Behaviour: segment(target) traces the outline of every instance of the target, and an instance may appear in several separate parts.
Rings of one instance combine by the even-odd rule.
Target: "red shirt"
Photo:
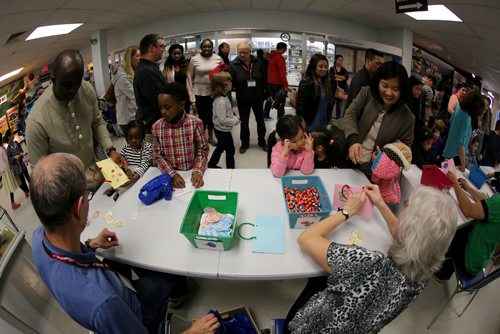
[[[152,125],[153,145],[153,158],[162,172],[167,173],[172,176],[176,170],[188,170],[192,169],[203,175],[207,167],[209,149],[202,121],[194,116],[185,113],[177,124],[172,124],[162,118]]]

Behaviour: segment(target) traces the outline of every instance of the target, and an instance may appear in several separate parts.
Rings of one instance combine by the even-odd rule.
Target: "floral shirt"
[[[379,331],[409,305],[425,287],[426,282],[410,282],[398,270],[394,262],[380,252],[372,251],[353,245],[343,245],[332,242],[327,250],[327,260],[332,270],[328,280],[326,289],[314,295],[295,316],[289,325],[289,329],[294,333],[367,333]]]

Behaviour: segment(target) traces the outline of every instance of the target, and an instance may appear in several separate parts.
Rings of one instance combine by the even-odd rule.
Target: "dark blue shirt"
[[[68,315],[75,321],[85,328],[98,333],[148,333],[143,325],[139,301],[134,292],[125,287],[116,275],[111,270],[92,268],[85,268],[72,264],[63,262],[50,257],[50,253],[61,255],[82,263],[90,263],[99,261],[92,250],[81,244],[82,254],[75,254],[61,249],[51,244],[45,236],[43,227],[39,227],[33,232],[32,255],[39,273],[42,279],[54,297]],[[43,247],[44,243],[47,249]]]

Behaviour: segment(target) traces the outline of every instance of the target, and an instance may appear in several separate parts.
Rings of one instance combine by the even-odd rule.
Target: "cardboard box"
[[[260,331],[257,326],[247,306],[241,306],[236,308],[221,312],[220,313],[222,319],[229,319],[232,315],[240,313],[245,313],[249,319],[252,325],[255,334],[260,334]]]

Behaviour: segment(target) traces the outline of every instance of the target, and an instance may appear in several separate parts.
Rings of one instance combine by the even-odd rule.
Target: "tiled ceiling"
[[[445,4],[464,21],[463,23],[447,22],[419,22],[405,15],[396,15],[394,9],[395,0],[84,0],[24,0],[19,3],[15,1],[3,1],[0,11],[0,56],[2,60],[0,64],[0,75],[23,66],[26,72],[50,63],[58,52],[66,48],[75,47],[82,49],[88,47],[90,34],[99,29],[106,29],[111,33],[131,29],[135,26],[182,15],[187,15],[214,11],[222,13],[226,10],[275,10],[294,11],[329,16],[343,19],[376,28],[391,28],[404,27],[414,32],[414,42],[456,66],[480,76],[485,79],[485,85],[490,89],[500,93],[500,11],[500,0],[445,0],[441,1],[429,0],[429,4]],[[86,23],[69,35],[4,45],[10,34],[25,31],[29,34],[36,26],[60,23],[73,23],[78,21]],[[187,25],[185,31],[191,31]],[[342,35],[340,31],[335,34]]]

